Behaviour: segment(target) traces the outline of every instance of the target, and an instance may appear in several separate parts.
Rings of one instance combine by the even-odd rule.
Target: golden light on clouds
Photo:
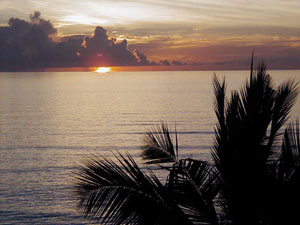
[[[94,17],[90,17],[85,15],[80,15],[76,14],[78,15],[71,15],[63,16],[61,19],[61,21],[70,23],[70,25],[73,24],[78,24],[93,25],[97,25],[101,24],[104,25],[108,23],[108,21],[104,19]]]
[[[95,72],[100,73],[106,73],[111,71],[111,68],[109,67],[98,67],[95,71]]]

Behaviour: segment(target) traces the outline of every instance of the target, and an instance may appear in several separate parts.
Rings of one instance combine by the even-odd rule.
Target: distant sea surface
[[[102,74],[91,72],[45,72],[43,73],[0,73],[0,224],[89,224],[76,210],[73,189],[73,170],[91,154],[102,154],[110,156],[114,151],[129,152],[141,163],[139,156],[143,136],[147,130],[163,121],[168,123],[172,131],[175,125],[178,132],[180,151],[182,157],[194,157],[205,160],[210,160],[210,149],[213,143],[214,128],[216,120],[213,110],[212,72],[113,72]],[[216,73],[220,76],[225,76],[228,83],[228,93],[234,89],[239,89],[241,84],[249,77],[249,71],[221,71]],[[273,78],[276,85],[290,77],[300,81],[300,71],[269,71]],[[291,114],[291,120],[300,116],[300,100],[298,100]]]

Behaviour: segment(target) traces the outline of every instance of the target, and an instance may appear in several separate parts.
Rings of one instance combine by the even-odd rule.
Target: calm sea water
[[[179,134],[179,143],[182,156],[190,156],[205,159],[210,159],[209,151],[213,141],[213,131],[216,119],[213,112],[212,77],[213,72],[123,72],[100,74],[92,72],[86,73],[0,73],[0,224],[88,224],[77,211],[72,190],[72,173],[78,164],[82,162],[87,155],[100,153],[110,155],[117,151],[126,151],[135,156],[138,162],[143,134],[153,126],[162,121],[168,122],[173,130],[175,123]],[[239,88],[248,75],[249,71],[225,71],[216,74],[226,76],[229,90]],[[300,71],[269,71],[277,85],[288,78],[294,78],[300,81]],[[291,118],[295,118],[300,115],[300,100],[293,109]]]

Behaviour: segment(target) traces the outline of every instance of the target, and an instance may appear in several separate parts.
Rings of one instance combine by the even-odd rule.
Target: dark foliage
[[[136,163],[130,155],[124,156],[120,155],[113,160],[104,157],[98,158],[98,157],[88,160],[85,165],[77,171],[77,179],[76,192],[80,199],[79,206],[83,211],[83,213],[103,223],[110,224],[187,224],[192,224],[189,220],[183,216],[182,211],[176,203],[169,192],[167,187],[162,184],[150,170],[148,175],[141,171]]]
[[[154,128],[145,135],[142,151],[142,157],[147,164],[156,164],[169,173],[165,184],[161,183],[151,170],[142,171],[130,155],[125,156],[119,155],[114,161],[104,157],[90,159],[86,164],[77,171],[76,193],[79,199],[79,207],[86,216],[100,221],[105,224],[213,224],[228,224],[245,225],[266,224],[270,225],[285,224],[296,224],[298,208],[293,205],[300,203],[300,145],[299,122],[289,124],[285,131],[282,130],[286,122],[297,95],[297,84],[293,81],[289,80],[275,88],[270,77],[266,71],[266,66],[262,62],[254,72],[252,59],[250,78],[241,90],[232,92],[230,97],[226,98],[226,84],[224,78],[221,82],[214,74],[213,81],[215,97],[214,107],[217,119],[217,124],[215,130],[215,139],[212,151],[213,164],[200,160],[187,158],[179,159],[177,134],[175,129],[175,145],[167,124],[163,124]]]
[[[177,134],[175,131],[176,135],[176,143],[175,147],[174,147],[171,136],[167,124],[163,123],[159,126],[152,128],[152,131],[147,132],[147,133],[144,138],[144,146],[142,146],[142,158],[146,160],[148,164],[155,164],[160,163],[175,162],[178,158],[178,151]]]
[[[225,85],[224,81],[221,82],[214,76],[214,88],[216,97],[215,104],[215,109],[218,120],[216,131],[215,143],[212,152],[216,168],[219,174],[219,182],[221,186],[220,196],[222,201],[222,207],[227,219],[234,224],[259,224],[264,223],[268,224],[269,219],[265,217],[265,211],[268,211],[270,201],[265,202],[265,196],[268,196],[274,187],[270,187],[269,181],[274,179],[269,168],[279,163],[281,152],[276,151],[276,145],[279,134],[278,131],[285,123],[292,106],[295,102],[297,93],[296,84],[292,81],[288,81],[282,84],[276,89],[273,87],[271,78],[266,72],[266,65],[263,63],[257,67],[256,75],[251,72],[252,75],[249,82],[239,92],[233,92],[230,99],[225,99]]]

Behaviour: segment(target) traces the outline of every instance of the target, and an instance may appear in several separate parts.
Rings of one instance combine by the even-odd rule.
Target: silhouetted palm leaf
[[[288,128],[285,131],[284,136],[284,140],[282,146],[282,156],[280,160],[281,168],[283,169],[282,173],[284,176],[284,180],[290,181],[300,179],[299,175],[300,163],[300,146],[299,121],[297,121],[296,124],[290,124]]]
[[[214,74],[213,79],[213,84],[215,97],[214,108],[218,121],[218,126],[219,124],[220,128],[224,128],[225,124],[224,109],[225,109],[226,97],[225,95],[226,91],[226,86],[225,79],[224,77],[223,81],[219,81],[216,75],[217,74]]]
[[[273,108],[273,112],[271,128],[269,142],[269,148],[272,145],[276,137],[276,135],[279,130],[284,124],[287,120],[291,109],[294,104],[295,104],[297,95],[298,93],[297,89],[297,85],[298,84],[293,81],[287,81],[280,85],[277,90],[276,95],[276,99]]]
[[[300,145],[299,124],[297,120],[296,124],[290,124],[285,131],[281,150],[277,152],[276,156],[273,161],[269,166],[270,171],[268,179],[269,192],[265,195],[265,200],[267,207],[265,211],[265,215],[267,219],[267,224],[294,224],[298,219],[298,209],[295,205],[299,204],[300,198]]]
[[[173,193],[176,200],[182,208],[187,217],[196,224],[218,224],[218,220],[215,208],[213,201],[219,191],[217,183],[217,175],[214,171],[212,166],[206,162],[192,159],[184,159],[175,164],[170,172],[167,183],[167,185]]]
[[[129,154],[126,158],[121,155],[117,159],[120,165],[109,159],[104,157],[91,159],[76,173],[77,177],[76,192],[79,198],[79,208],[83,209],[83,213],[93,219],[99,220],[103,223],[108,224],[168,224],[191,224],[185,218],[181,210],[170,196],[166,189],[155,176],[151,171],[149,176],[141,171],[138,166]]]
[[[147,132],[147,133],[144,138],[144,144],[142,147],[142,158],[145,159],[147,164],[153,164],[162,163],[175,162],[178,158],[178,148],[177,133],[175,130],[176,141],[175,148],[174,146],[171,135],[168,128],[167,124],[163,123],[162,123],[160,127],[159,124],[156,128],[152,128],[152,130]]]

